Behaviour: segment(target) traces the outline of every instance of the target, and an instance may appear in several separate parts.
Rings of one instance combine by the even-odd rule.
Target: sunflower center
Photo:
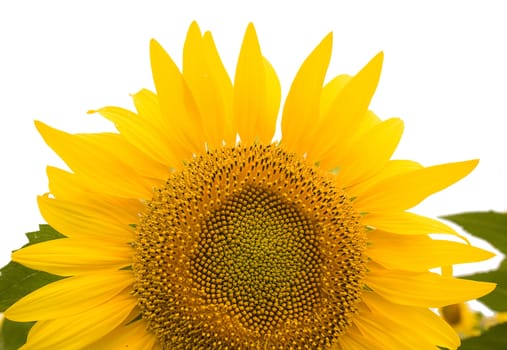
[[[134,288],[142,314],[165,349],[201,348],[210,349],[245,349],[328,348],[346,331],[361,299],[362,282],[365,271],[365,239],[363,226],[350,201],[336,185],[332,176],[274,145],[239,146],[211,151],[194,159],[180,171],[173,173],[164,186],[158,189],[143,215],[136,230],[134,269],[136,280]]]
[[[242,324],[261,333],[266,333],[284,321],[290,319],[302,319],[310,314],[319,297],[319,267],[321,260],[313,224],[298,208],[265,189],[247,186],[240,192],[232,196],[205,222],[199,244],[200,248],[192,262],[192,273],[197,284],[204,284],[208,302],[217,305],[225,302],[232,306],[233,313],[237,315]]]
[[[459,304],[452,304],[446,306],[442,308],[442,315],[443,317],[451,326],[455,326],[459,324],[462,318],[462,311]]]

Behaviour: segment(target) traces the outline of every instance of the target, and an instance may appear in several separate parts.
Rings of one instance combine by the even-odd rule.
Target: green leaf
[[[43,286],[63,278],[62,276],[58,276],[28,268],[18,263],[12,261],[0,270],[0,311],[4,311],[18,300],[35,290]],[[27,334],[34,322],[21,323],[4,319],[1,327],[0,350],[15,350],[25,343]],[[51,240],[65,237],[52,228],[48,225],[39,225],[39,231],[27,233],[29,242],[26,246]]]
[[[24,323],[14,322],[7,319],[4,319],[1,329],[3,335],[0,339],[0,350],[14,350],[18,349],[26,342],[26,338],[28,333],[34,322]],[[9,337],[5,337],[6,334]]]
[[[58,280],[62,278],[61,276],[56,276],[45,272],[33,270],[15,262],[11,262],[0,270],[0,311],[5,311],[10,306],[27,294],[47,284]]]
[[[31,232],[26,234],[29,240],[29,242],[26,246],[47,241],[61,238],[65,238],[65,236],[60,233],[47,224],[43,224],[39,225],[39,231]]]
[[[443,217],[443,218],[463,227],[464,230],[475,236],[485,239],[503,253],[507,254],[507,213],[499,213],[490,211],[488,212],[474,212],[458,214]]]
[[[443,217],[445,219],[453,222],[463,227],[464,230],[475,236],[485,239],[502,252],[507,255],[507,214],[491,212],[475,212],[459,214]],[[507,260],[504,260],[497,270],[465,276],[468,279],[498,283],[496,289],[491,293],[479,299],[479,300],[492,309],[498,311],[507,311]]]
[[[24,296],[37,289],[47,284],[63,278],[63,277],[54,275],[44,272],[31,269],[24,266],[18,263],[12,261],[0,270],[0,311],[5,311],[11,305]],[[47,225],[40,225],[40,231],[27,233],[29,242],[26,246],[50,240],[65,237]]]
[[[507,311],[507,260],[504,260],[501,264],[497,270],[465,276],[468,280],[469,279],[480,281],[494,282],[498,284],[497,285],[494,291],[487,295],[479,299],[483,303],[490,308],[496,311]]]
[[[474,337],[463,340],[460,348],[459,346],[459,350],[502,350],[507,349],[507,322],[493,327],[486,331],[478,337]]]

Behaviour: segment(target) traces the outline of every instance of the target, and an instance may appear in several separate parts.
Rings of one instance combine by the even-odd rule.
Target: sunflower
[[[482,313],[472,310],[470,306],[466,303],[448,305],[440,309],[439,311],[444,320],[455,330],[462,339],[480,335],[481,333]]]
[[[458,279],[433,272],[435,268],[488,259],[490,253],[463,243],[435,239],[429,234],[457,234],[444,223],[406,211],[430,195],[465,177],[478,164],[476,160],[425,167],[411,160],[390,160],[402,134],[403,124],[399,118],[381,120],[367,108],[378,83],[383,57],[380,52],[355,76],[340,75],[324,83],[332,46],[332,34],[327,35],[302,64],[288,93],[281,116],[281,139],[274,141],[281,96],[280,84],[272,66],[262,55],[254,27],[249,24],[241,48],[233,83],[229,78],[209,32],[202,34],[196,23],[191,24],[184,46],[182,72],[155,40],[149,46],[156,93],[144,89],[132,96],[136,112],[113,106],[94,110],[115,124],[119,133],[69,134],[36,121],[37,128],[48,145],[65,161],[71,171],[48,167],[49,193],[37,198],[44,220],[66,237],[41,243],[13,252],[12,259],[31,268],[66,277],[41,288],[22,298],[5,312],[7,318],[18,321],[36,321],[22,349],[296,349],[416,349],[457,348],[460,338],[432,309],[476,298],[492,291],[494,284]]]
[[[443,319],[457,332],[461,339],[479,336],[485,331],[494,326],[507,322],[507,312],[497,312],[490,316],[485,316],[480,312],[473,310],[468,303],[460,303],[456,304],[448,305],[438,310]]]

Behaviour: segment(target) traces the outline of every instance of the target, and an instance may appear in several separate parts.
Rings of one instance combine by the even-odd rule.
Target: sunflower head
[[[50,193],[39,197],[40,210],[47,222],[66,237],[26,247],[13,253],[13,260],[32,268],[67,277],[36,290],[6,310],[7,319],[36,322],[23,349],[48,348],[85,349],[137,348],[142,349],[377,349],[458,347],[459,339],[449,325],[429,309],[483,296],[494,288],[493,284],[458,279],[431,272],[433,268],[488,259],[492,254],[466,244],[431,238],[430,234],[457,234],[445,224],[407,211],[432,194],[465,177],[478,164],[476,160],[425,167],[414,161],[390,159],[402,135],[403,123],[399,118],[381,120],[368,108],[380,76],[383,54],[376,55],[358,74],[325,78],[331,54],[332,35],[326,36],[304,61],[289,90],[279,119],[281,92],[277,74],[262,53],[253,24],[247,27],[233,80],[228,76],[209,32],[202,34],[196,23],[191,24],[185,43],[181,70],[156,41],[151,41],[150,52],[156,92],[142,90],[133,96],[136,112],[116,107],[104,107],[96,111],[115,124],[118,133],[69,134],[37,122],[42,137],[66,162],[70,170],[48,169]],[[279,120],[282,135],[274,137]]]
[[[174,173],[152,199],[137,228],[134,288],[144,315],[168,348],[178,348],[183,344],[212,349],[220,342],[230,347],[246,344],[259,349],[263,343],[278,349],[288,344],[298,347],[302,339],[313,348],[324,347],[347,329],[360,301],[366,264],[364,226],[360,224],[360,216],[354,212],[351,202],[334,182],[332,176],[306,164],[299,156],[285,152],[280,146],[255,144],[249,147],[239,146],[207,152],[188,163],[182,171]],[[195,330],[204,334],[217,334],[213,337],[193,337]]]
[[[480,335],[481,331],[481,314],[471,309],[469,305],[465,303],[447,305],[439,310],[441,315],[448,324],[458,333],[461,338],[465,338]]]

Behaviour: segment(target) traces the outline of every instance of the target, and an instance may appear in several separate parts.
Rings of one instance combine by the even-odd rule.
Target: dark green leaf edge
[[[470,212],[445,216],[441,217],[442,219],[450,221],[457,225],[461,226],[464,230],[472,235],[483,239],[487,241],[504,254],[507,255],[507,213],[500,213],[492,211],[488,211],[486,212]]]
[[[504,323],[493,327],[489,329],[477,337],[468,338],[463,341],[461,347],[459,347],[459,350],[503,350],[507,349],[507,323]]]
[[[26,341],[27,335],[32,326],[36,323],[34,322],[29,322],[23,323],[11,321],[7,319],[3,319],[2,330],[3,336],[0,340],[0,349],[5,350],[16,350],[20,348]]]
[[[474,236],[484,239],[507,256],[507,214],[491,211],[486,212],[471,212],[451,215],[442,217],[444,219],[452,222],[460,226],[467,232]],[[479,281],[492,282],[498,283],[496,289],[491,293],[483,297],[478,299],[491,309],[497,311],[507,311],[507,260],[503,260],[499,267],[495,270],[462,276],[465,278]]]
[[[497,270],[496,270],[464,276],[468,279],[479,281],[489,282],[493,282],[498,283],[494,291],[478,299],[480,301],[493,310],[500,312],[507,312],[507,260],[504,260],[501,264]]]
[[[21,298],[35,290],[43,286],[61,279],[64,277],[51,274],[44,272],[31,269],[15,262],[11,261],[0,270],[0,311],[4,311]],[[0,350],[15,350],[25,343],[27,334],[35,322],[15,322],[4,318],[1,327]],[[61,234],[48,225],[39,225],[39,231],[32,232],[25,234],[30,242],[23,247],[56,239],[64,238],[65,236]]]

